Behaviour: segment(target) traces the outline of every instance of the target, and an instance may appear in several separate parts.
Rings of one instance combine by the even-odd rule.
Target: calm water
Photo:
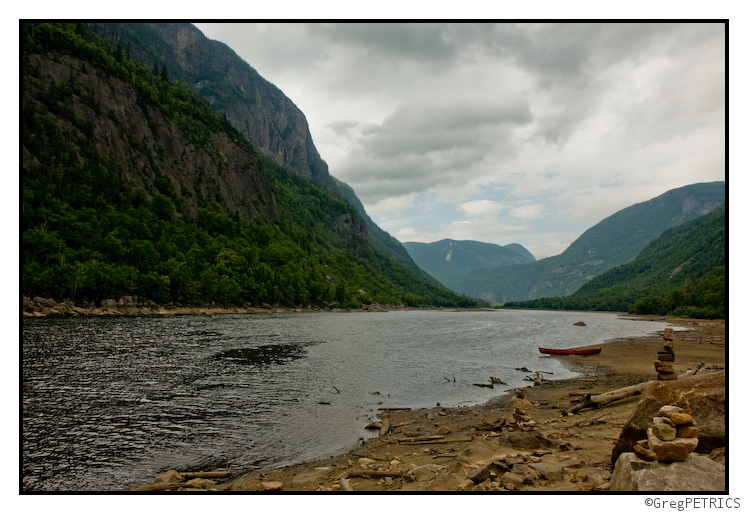
[[[558,360],[538,354],[537,346],[564,348],[600,343],[607,339],[651,333],[665,327],[664,323],[623,320],[612,314],[521,311],[465,312],[411,311],[382,313],[324,313],[122,318],[76,318],[23,320],[23,489],[28,490],[127,490],[151,481],[156,473],[173,468],[181,470],[241,470],[279,466],[338,454],[360,444],[360,440],[373,434],[363,428],[378,416],[378,408],[451,406],[481,403],[511,387],[528,386],[517,366],[554,373],[545,378],[560,379],[574,377]],[[504,388],[490,389],[474,387],[473,382],[486,382],[495,375],[509,384]],[[581,319],[587,327],[572,326]]]

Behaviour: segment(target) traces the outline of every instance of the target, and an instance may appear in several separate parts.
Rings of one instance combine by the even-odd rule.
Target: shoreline
[[[380,416],[382,425],[390,425],[380,435],[366,440],[358,447],[333,457],[276,468],[254,470],[224,478],[192,483],[177,482],[160,489],[149,483],[139,490],[264,491],[277,490],[291,492],[339,491],[396,492],[427,491],[512,491],[575,492],[608,490],[612,468],[611,453],[621,429],[639,402],[636,396],[616,401],[600,410],[569,412],[575,398],[584,393],[598,394],[657,378],[652,364],[662,343],[661,332],[645,336],[610,340],[601,345],[603,352],[593,356],[553,356],[581,375],[573,379],[545,380],[535,386],[529,381],[524,394],[529,406],[526,411],[535,426],[529,431],[507,431],[504,423],[512,414],[512,397],[508,394],[499,395],[481,404],[449,408],[435,407],[412,410],[390,410]],[[631,319],[662,321],[690,330],[676,331],[677,373],[681,373],[701,362],[706,363],[700,374],[725,369],[725,320],[700,320],[653,316],[626,316]],[[517,484],[484,476],[488,465],[509,458],[540,468],[551,465],[555,474],[531,474]],[[536,448],[523,448],[514,443],[524,437],[553,442]],[[178,470],[210,472],[214,470]]]
[[[377,304],[365,304],[360,308],[339,308],[334,303],[324,307],[316,306],[305,306],[287,307],[265,304],[258,306],[247,304],[243,306],[208,304],[203,306],[185,306],[170,303],[161,306],[150,301],[138,302],[136,297],[124,297],[117,301],[111,299],[102,301],[97,305],[88,304],[82,305],[69,300],[56,301],[52,299],[36,297],[32,299],[23,296],[21,309],[23,318],[99,317],[127,316],[131,317],[144,316],[168,316],[232,314],[316,313],[380,312],[422,310],[465,311],[473,312],[491,310],[487,308],[435,307],[410,307],[403,305]]]

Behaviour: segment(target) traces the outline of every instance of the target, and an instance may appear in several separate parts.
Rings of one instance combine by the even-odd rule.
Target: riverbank
[[[499,396],[482,405],[446,409],[437,405],[432,409],[383,411],[382,424],[390,426],[381,435],[342,455],[277,469],[259,470],[228,478],[198,478],[189,485],[178,481],[167,486],[145,486],[144,490],[180,490],[255,491],[275,490],[307,492],[348,490],[378,492],[488,490],[503,491],[604,491],[609,487],[612,449],[624,423],[628,420],[637,404],[637,396],[610,403],[603,409],[571,413],[572,401],[583,393],[602,393],[655,378],[653,363],[662,344],[662,334],[615,340],[602,345],[603,351],[595,356],[554,356],[582,376],[568,380],[544,380],[535,386],[529,381],[524,393],[525,411],[535,426],[529,431],[506,429],[517,403],[510,394]],[[675,372],[680,374],[703,362],[702,373],[725,368],[725,320],[688,320],[648,316],[641,319],[662,320],[689,330],[676,332],[675,346],[678,358],[674,364]],[[495,480],[495,466],[514,467],[527,473],[514,480]]]
[[[201,306],[184,306],[178,303],[157,304],[151,301],[140,302],[137,297],[125,296],[118,300],[106,299],[96,303],[77,303],[67,299],[58,302],[52,299],[37,297],[32,298],[22,297],[22,318],[69,317],[145,316],[209,315],[222,314],[282,313],[329,312],[382,312],[404,310],[424,310],[420,308],[414,308],[403,305],[382,305],[375,303],[362,305],[361,309],[339,308],[336,303],[328,303],[324,307],[313,306],[282,307],[278,305],[263,304],[259,305],[246,304],[242,306],[210,304]],[[444,310],[444,308],[430,307],[429,310]]]

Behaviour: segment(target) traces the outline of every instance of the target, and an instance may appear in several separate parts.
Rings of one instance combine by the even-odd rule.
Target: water
[[[151,481],[154,475],[165,470],[243,470],[281,466],[338,454],[360,444],[360,439],[373,436],[363,428],[378,416],[380,407],[422,407],[466,405],[483,402],[509,388],[528,385],[517,366],[554,373],[545,378],[561,379],[575,376],[557,360],[538,354],[537,347],[566,348],[600,343],[607,339],[645,334],[664,329],[665,323],[623,320],[612,314],[524,311],[461,312],[409,311],[382,313],[323,313],[120,318],[79,318],[23,320],[23,490],[127,490]],[[471,385],[477,382],[487,383],[490,376],[499,377],[508,384],[492,390]],[[587,327],[572,326],[581,319]]]

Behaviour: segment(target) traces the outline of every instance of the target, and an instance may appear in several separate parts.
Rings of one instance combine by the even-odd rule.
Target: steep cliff
[[[198,28],[186,23],[146,23],[142,24],[92,24],[96,30],[119,44],[139,60],[158,67],[165,65],[171,77],[183,82],[209,102],[214,111],[224,116],[262,153],[281,165],[333,192],[337,189],[325,163],[314,146],[305,116],[297,106],[276,87],[262,77],[225,44],[207,39]]]
[[[226,132],[211,132],[198,148],[161,110],[145,103],[133,87],[117,77],[103,72],[80,59],[69,56],[28,55],[24,59],[24,112],[44,111],[72,141],[80,143],[70,148],[77,156],[80,166],[86,166],[86,156],[79,152],[83,139],[111,163],[110,170],[126,183],[132,183],[150,199],[161,193],[181,207],[174,214],[196,215],[200,199],[214,201],[224,206],[227,212],[235,212],[248,221],[259,216],[275,224],[279,220],[269,176],[261,167],[257,153],[236,144]],[[23,167],[45,160],[41,154],[47,151],[36,136],[35,143],[23,145]],[[58,112],[50,112],[42,103],[51,96],[59,97],[62,104]]]

